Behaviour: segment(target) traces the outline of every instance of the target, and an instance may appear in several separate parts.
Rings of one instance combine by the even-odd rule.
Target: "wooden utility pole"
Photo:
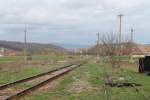
[[[132,27],[131,29],[130,32],[131,30],[130,37],[130,45],[129,43],[130,47],[129,46],[130,51],[129,49],[130,54],[130,58],[131,60],[132,53],[132,49],[134,45],[132,44],[134,43],[133,36],[134,29]]]
[[[122,47],[121,49],[122,36],[122,16],[124,15],[120,14],[118,15],[119,19],[119,32],[118,36],[119,34],[118,39],[118,52],[119,50],[118,55],[118,67],[120,67],[120,57],[122,53],[122,49],[121,51]]]
[[[119,16],[118,14],[119,20],[119,42],[118,40],[119,44],[118,42],[119,46],[119,57],[121,54],[121,48],[122,36],[122,17],[123,15],[121,13]]]
[[[134,30],[135,29],[131,28],[131,43],[133,43],[133,34]]]
[[[121,14],[117,16],[119,16],[119,43],[121,43],[122,33],[122,16],[124,15]]]
[[[99,52],[100,48],[100,46],[99,48],[100,42],[100,36],[99,32],[95,35],[97,35],[97,58],[99,58],[100,54],[99,55],[100,51]]]
[[[27,28],[25,26],[24,35],[24,61],[28,60],[27,59],[27,41],[26,36],[27,32]]]

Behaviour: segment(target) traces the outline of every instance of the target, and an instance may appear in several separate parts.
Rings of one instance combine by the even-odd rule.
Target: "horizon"
[[[50,42],[37,42],[27,41],[27,43],[32,43],[45,44],[60,44],[73,45],[95,45],[96,43],[96,42],[92,44],[83,44],[69,43],[64,43]],[[12,40],[0,40],[1,41],[15,42],[19,42],[24,43],[24,41],[20,41]],[[150,43],[141,43],[135,42],[133,43],[141,44],[145,45],[150,44]],[[122,43],[124,43],[123,41]],[[100,44],[101,44],[101,43],[100,42]]]

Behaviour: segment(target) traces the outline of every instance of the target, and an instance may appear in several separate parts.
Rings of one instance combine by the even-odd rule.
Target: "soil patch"
[[[84,80],[76,79],[75,82],[72,83],[71,86],[70,85],[67,89],[68,92],[78,93],[82,93],[80,92],[91,90],[92,88],[88,82]]]

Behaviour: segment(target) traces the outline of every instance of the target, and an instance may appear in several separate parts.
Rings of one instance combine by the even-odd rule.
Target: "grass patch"
[[[104,75],[104,73],[107,73],[111,75],[112,70],[110,65],[107,61],[103,64],[98,64],[92,61],[91,60],[88,64],[84,65],[70,73],[69,75],[65,75],[62,80],[58,80],[59,84],[54,88],[43,91],[36,92],[29,96],[24,98],[23,100],[104,100],[104,93],[102,88],[103,82],[102,78]],[[133,88],[129,87],[118,88],[112,87],[108,87],[109,95],[111,100],[146,100],[138,93],[136,93],[136,92]],[[150,80],[149,76],[138,74],[132,71],[128,70],[124,69],[126,70],[123,70],[123,73],[118,70],[116,70],[116,73],[115,78],[118,74],[118,76],[122,74],[129,78],[130,79],[128,81],[132,82],[133,81],[131,78],[132,76],[134,80],[135,81],[143,85],[142,87],[144,94],[145,92],[148,96],[150,92],[150,88],[149,84]],[[72,88],[76,82],[77,80],[80,84],[79,84],[74,87],[77,88],[84,89],[79,92],[78,91],[77,93],[78,89],[73,90]],[[83,87],[80,87],[85,85],[81,85],[81,83],[85,81],[86,83],[84,84],[88,83],[87,87],[81,88]],[[82,82],[80,82],[81,79]]]
[[[55,88],[46,90],[47,91],[37,92],[33,94],[35,95],[31,95],[23,99],[28,100],[97,100],[102,99],[103,95],[101,91],[100,93],[101,86],[99,85],[102,84],[101,80],[97,79],[98,76],[99,78],[102,73],[103,72],[99,69],[101,68],[95,65],[97,64],[93,64],[89,63],[87,64],[82,66],[78,68],[72,72],[67,75],[64,76],[62,80],[59,80],[59,83]],[[81,83],[76,86],[80,86],[76,88],[82,89],[80,92],[75,91],[70,88],[72,88],[74,83],[79,80],[84,81],[88,83],[88,85],[87,88],[85,86],[83,89]],[[88,88],[88,87],[92,87],[90,88]]]
[[[63,55],[65,56],[57,55],[33,55],[32,58],[33,61],[43,61],[47,60],[45,61],[50,60],[50,61],[53,60],[54,61],[63,60],[67,58],[67,56]],[[2,56],[4,57],[0,57],[0,64],[2,64],[5,63],[3,64],[8,63],[17,62],[24,61],[24,56]]]
[[[1,85],[4,84],[12,82],[19,79],[25,78],[31,76],[36,75],[40,73],[45,72],[52,69],[59,67],[61,66],[57,65],[35,65],[37,66],[31,65],[33,66],[28,66],[15,70],[14,69],[10,71],[5,72],[1,72],[0,75],[0,83]]]

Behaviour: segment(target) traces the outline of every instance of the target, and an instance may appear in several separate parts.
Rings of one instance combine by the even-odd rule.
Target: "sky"
[[[27,42],[48,43],[74,44],[82,44],[84,45],[95,44],[96,40],[96,33],[99,32],[99,33],[118,32],[119,23],[119,19],[117,15],[121,14],[125,15],[122,18],[122,36],[130,36],[130,30],[132,26],[134,29],[134,41],[141,43],[150,43],[150,38],[149,40],[150,34],[150,0],[0,0],[0,40],[19,41],[23,41],[24,35],[24,28],[27,27]]]

